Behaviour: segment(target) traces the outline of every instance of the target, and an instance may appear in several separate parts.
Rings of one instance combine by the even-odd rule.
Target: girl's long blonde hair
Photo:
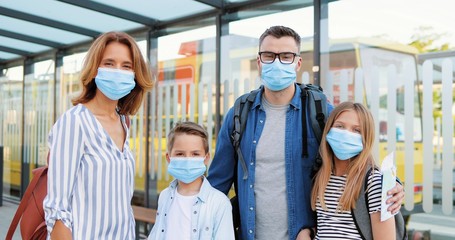
[[[328,209],[325,203],[324,194],[331,175],[335,168],[334,161],[334,154],[330,146],[326,140],[326,136],[329,131],[340,114],[348,110],[353,110],[357,113],[360,123],[360,129],[362,137],[363,149],[358,155],[350,159],[347,171],[346,185],[339,201],[338,210],[343,211],[350,211],[355,208],[356,202],[358,198],[368,167],[375,164],[374,159],[371,153],[375,134],[374,121],[372,116],[368,109],[359,103],[345,102],[339,105],[333,110],[328,119],[323,132],[320,148],[320,152],[322,160],[322,165],[315,177],[314,185],[312,190],[311,205],[313,210],[316,210],[316,202],[319,197],[321,205],[324,209]]]

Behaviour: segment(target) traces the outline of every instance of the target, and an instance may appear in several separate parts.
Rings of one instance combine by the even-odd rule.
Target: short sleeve
[[[382,184],[382,177],[381,173],[377,170],[374,170],[374,173],[368,177],[368,184],[367,188],[368,194],[368,198],[369,214],[375,213],[376,212],[381,211],[381,204]]]

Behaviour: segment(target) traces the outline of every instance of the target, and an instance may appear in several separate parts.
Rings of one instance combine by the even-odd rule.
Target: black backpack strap
[[[322,132],[325,126],[325,121],[324,123],[325,117],[325,115],[322,108],[322,100],[319,96],[321,95],[317,94],[314,94],[315,101],[316,117],[317,122],[319,126],[319,128],[315,128],[317,132],[315,132],[315,135],[319,143],[321,142],[322,136]]]
[[[258,89],[254,90],[249,93],[243,95],[236,100],[234,104],[234,118],[233,129],[231,135],[231,142],[235,150],[234,165],[234,182],[233,180],[235,194],[236,196],[230,199],[232,207],[233,217],[233,222],[235,234],[235,239],[241,239],[240,220],[240,214],[238,197],[238,178],[237,174],[238,170],[238,161],[241,165],[243,170],[243,178],[244,180],[248,178],[248,171],[245,160],[241,151],[240,147],[240,143],[242,135],[246,127],[246,123],[248,118],[248,114],[257,94],[264,88],[262,86]]]
[[[328,114],[327,111],[327,99],[323,92],[322,88],[320,86],[310,85],[312,84],[308,84],[304,86],[306,87],[304,88],[308,89],[308,94],[312,95],[308,98],[313,101],[314,107],[312,106],[310,107],[311,111],[315,111],[315,113],[310,114],[317,120],[311,123],[312,128],[317,139],[318,143],[320,143],[322,138],[322,133],[325,126],[325,122]]]
[[[248,171],[245,160],[241,151],[240,147],[240,143],[242,135],[245,129],[249,111],[254,100],[257,94],[264,88],[261,86],[260,88],[253,91],[249,93],[243,95],[236,100],[234,106],[234,119],[233,130],[231,136],[231,141],[234,148],[237,156],[235,158],[239,160],[243,170],[243,179],[248,179]],[[237,161],[235,161],[235,171],[237,171]],[[236,177],[234,182],[234,186],[236,190]]]
[[[298,84],[299,87],[300,85],[301,91],[301,111],[302,117],[301,115],[302,121],[302,154],[304,157],[308,157],[308,141],[307,137],[308,135],[306,125],[307,127],[306,120],[307,122],[306,112],[307,94],[308,96],[307,89],[303,86],[306,86],[302,84]]]
[[[322,139],[322,134],[325,126],[325,122],[327,118],[328,114],[327,103],[327,98],[323,92],[322,87],[309,84],[303,84],[297,83],[301,90],[302,112],[302,151],[302,155],[308,157],[309,154],[308,149],[308,136],[307,121],[311,121],[309,123],[312,129],[318,144],[320,144]],[[314,161],[312,172],[312,178],[313,178],[322,165],[322,160],[318,151],[316,154],[315,163]]]

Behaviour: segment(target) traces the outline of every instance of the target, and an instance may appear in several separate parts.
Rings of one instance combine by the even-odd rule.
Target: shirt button
[[[254,208],[252,207],[250,207],[250,209],[252,212]]]
[[[263,122],[263,120],[260,120],[261,125]]]
[[[248,186],[251,188],[253,188],[253,185]]]
[[[253,144],[256,144],[256,140],[255,141],[254,139]]]
[[[253,230],[249,230],[249,233],[252,234],[253,232]]]
[[[205,230],[208,231],[209,231],[209,227],[206,227]]]
[[[194,234],[197,230],[195,229],[193,229]]]
[[[192,212],[195,214],[197,214],[197,211]]]
[[[254,165],[254,163],[252,162],[250,162],[250,165]]]
[[[163,232],[164,232],[164,229],[160,230]]]

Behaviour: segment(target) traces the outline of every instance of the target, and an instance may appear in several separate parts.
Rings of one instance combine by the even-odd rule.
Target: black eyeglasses
[[[258,53],[260,58],[260,61],[265,64],[269,64],[274,62],[277,56],[278,56],[279,61],[283,64],[292,64],[297,54],[292,52],[285,52],[277,53],[264,51]]]

